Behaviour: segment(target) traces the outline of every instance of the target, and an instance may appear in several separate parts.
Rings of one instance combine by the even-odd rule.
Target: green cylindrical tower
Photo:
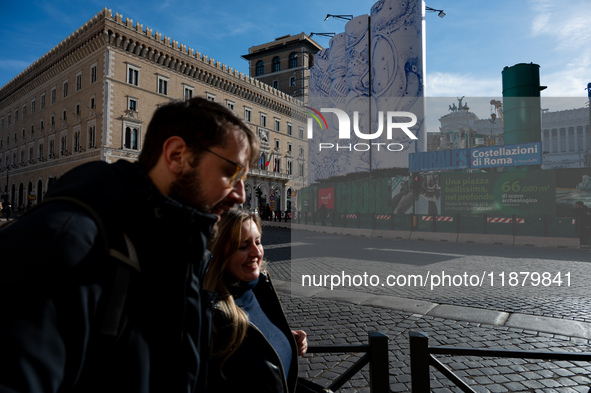
[[[505,67],[502,72],[504,135],[504,144],[515,144],[541,141],[541,110],[540,91],[546,88],[540,85],[540,66],[532,63],[529,64],[522,63],[509,67]]]

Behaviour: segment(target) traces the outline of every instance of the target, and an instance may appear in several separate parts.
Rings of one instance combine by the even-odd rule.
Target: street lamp
[[[348,21],[353,19],[353,15],[339,15],[327,14],[326,19],[325,17],[324,21],[327,21],[330,17],[338,19],[346,20]]]
[[[336,33],[332,32],[324,33],[317,33],[311,32],[309,35],[309,37],[313,37],[311,36],[316,35],[327,37],[334,37]]]
[[[443,10],[440,10],[436,9],[426,6],[425,5],[425,10],[434,12],[438,12],[438,16],[441,18],[442,18],[446,15]]]

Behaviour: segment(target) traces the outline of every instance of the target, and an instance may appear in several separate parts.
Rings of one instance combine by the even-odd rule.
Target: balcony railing
[[[252,168],[251,168],[249,172],[249,174],[262,176],[265,177],[279,179],[291,180],[293,176],[286,174],[288,173],[269,171],[264,169]]]

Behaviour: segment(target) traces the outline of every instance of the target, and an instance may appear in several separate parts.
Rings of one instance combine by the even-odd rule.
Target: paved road
[[[530,349],[577,352],[591,352],[591,306],[586,295],[590,274],[589,269],[590,255],[587,250],[466,244],[451,244],[436,242],[376,239],[331,235],[266,227],[263,240],[269,265],[292,326],[302,327],[309,332],[311,343],[325,344],[366,343],[368,331],[386,332],[390,340],[390,389],[396,392],[410,391],[410,380],[408,335],[410,331],[422,331],[429,335],[431,345],[443,345],[484,348]],[[544,392],[587,392],[591,386],[591,363],[577,362],[463,357],[441,357],[444,363],[471,384],[476,391],[489,392],[537,391]],[[330,288],[323,287],[301,288],[301,274],[320,276],[338,274],[343,271],[352,276],[375,275],[382,279],[391,274],[403,276],[447,273],[451,275],[487,277],[491,272],[496,280],[503,273],[528,271],[533,272],[570,273],[570,284],[559,287],[549,282],[534,287],[531,282],[520,285],[501,287],[495,279],[492,285],[473,287],[460,285],[441,288],[377,285]],[[357,358],[357,354],[325,355],[308,355],[301,360],[302,374],[326,386]],[[368,372],[367,367],[350,381],[341,391],[368,391]],[[461,391],[433,370],[432,392]]]

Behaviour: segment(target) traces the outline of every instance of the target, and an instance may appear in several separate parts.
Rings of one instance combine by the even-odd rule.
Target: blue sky
[[[556,1],[552,0],[426,0],[426,6],[445,10],[446,16],[441,18],[429,11],[426,16],[427,51],[426,92],[428,97],[449,97],[502,96],[501,71],[506,66],[532,62],[541,65],[541,83],[549,88],[542,93],[548,97],[587,97],[586,86],[591,80],[591,33],[588,20],[591,13],[591,0]],[[320,2],[309,0],[292,1],[280,0],[269,2],[258,1],[168,0],[161,1],[99,0],[3,1],[0,17],[0,33],[3,37],[0,61],[0,86],[6,83],[105,7],[110,9],[243,72],[247,73],[247,62],[239,56],[247,53],[249,47],[263,43],[282,35],[315,32],[344,32],[345,21],[334,19],[324,20],[327,13],[360,15],[369,13],[374,0],[327,0]],[[314,37],[322,46],[328,46],[328,38]]]

